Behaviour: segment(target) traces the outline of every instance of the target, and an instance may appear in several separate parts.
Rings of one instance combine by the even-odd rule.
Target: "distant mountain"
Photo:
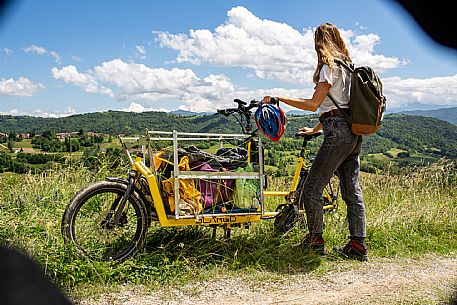
[[[398,112],[401,114],[414,115],[419,116],[432,117],[440,119],[451,123],[455,125],[457,125],[457,107],[452,107],[450,108],[442,108],[434,110],[422,110],[406,111]]]
[[[310,112],[309,111],[299,110],[291,110],[287,112],[286,111],[286,115],[288,115],[301,116],[310,114]]]
[[[183,110],[175,110],[170,112],[172,114],[184,116],[200,116],[209,114],[210,113],[202,112],[195,112]]]

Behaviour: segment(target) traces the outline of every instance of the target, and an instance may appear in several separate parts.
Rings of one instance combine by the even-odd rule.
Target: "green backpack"
[[[367,66],[363,66],[355,68],[352,64],[349,65],[341,61],[336,62],[351,72],[351,85],[349,107],[349,115],[340,108],[332,96],[328,94],[329,97],[335,105],[343,114],[351,125],[351,129],[354,134],[361,135],[370,135],[376,133],[381,127],[381,125],[386,108],[386,99],[382,93],[382,84],[379,78],[372,68]]]

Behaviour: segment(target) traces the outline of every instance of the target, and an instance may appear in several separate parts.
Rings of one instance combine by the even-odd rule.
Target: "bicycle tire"
[[[122,217],[122,224],[111,227],[107,227],[103,222],[105,220],[113,200],[120,200],[125,193],[127,185],[122,183],[110,181],[99,181],[84,188],[74,195],[70,202],[67,206],[63,215],[61,228],[65,242],[74,244],[82,256],[92,260],[105,261],[114,261],[121,262],[137,253],[143,245],[149,221],[149,217],[146,206],[137,193],[133,191],[126,203]]]

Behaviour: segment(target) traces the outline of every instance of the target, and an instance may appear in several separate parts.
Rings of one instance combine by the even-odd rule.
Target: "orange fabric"
[[[200,212],[202,208],[201,199],[201,193],[196,189],[194,179],[179,179],[179,184],[180,206],[180,210],[185,211],[185,210],[190,211],[187,213],[194,214]],[[173,213],[175,210],[174,183],[174,178],[170,178],[162,182],[163,190],[169,194],[169,201],[170,209]],[[189,171],[190,169],[188,156],[183,156],[180,161],[178,165],[178,171]]]

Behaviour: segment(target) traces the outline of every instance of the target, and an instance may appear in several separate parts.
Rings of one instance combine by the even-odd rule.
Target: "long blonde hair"
[[[332,71],[335,66],[335,59],[337,59],[350,63],[352,62],[345,44],[341,37],[340,33],[337,27],[330,23],[324,23],[319,25],[314,34],[315,48],[317,53],[318,61],[316,69],[313,76],[313,82],[317,84],[319,80],[319,74],[321,69],[324,64],[327,64]]]

